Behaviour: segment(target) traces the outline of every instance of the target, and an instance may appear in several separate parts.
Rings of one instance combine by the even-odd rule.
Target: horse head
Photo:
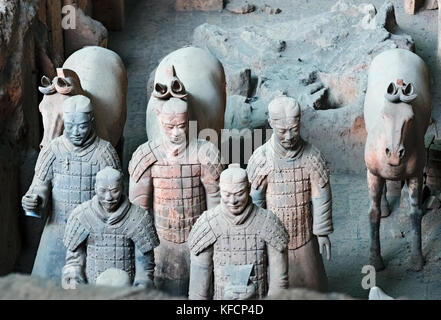
[[[406,152],[409,147],[408,142],[409,133],[410,133],[414,122],[415,116],[412,105],[412,102],[417,98],[413,84],[409,83],[405,84],[403,80],[399,79],[396,84],[392,82],[388,87],[385,94],[385,103],[381,113],[383,121],[383,126],[385,137],[385,149],[379,151],[385,153],[387,163],[391,166],[397,166],[401,165],[406,156]]]
[[[39,110],[42,115],[44,133],[43,138],[40,144],[40,149],[47,145],[48,145],[51,140],[62,135],[64,128],[62,116],[63,116],[62,107],[63,101],[72,96],[80,94],[84,94],[78,75],[73,71],[68,69],[58,68],[57,71],[57,75],[52,81],[44,75],[41,80],[41,84],[39,90],[44,96],[39,106]]]

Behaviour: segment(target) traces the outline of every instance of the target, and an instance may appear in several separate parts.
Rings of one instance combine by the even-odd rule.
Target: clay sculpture
[[[57,281],[61,280],[61,270],[64,265],[66,251],[62,241],[66,223],[72,210],[83,202],[90,200],[94,196],[95,178],[98,171],[108,166],[120,170],[120,162],[115,150],[109,142],[102,139],[96,135],[91,101],[87,97],[80,95],[76,95],[65,100],[63,104],[63,110],[64,134],[53,140],[41,150],[35,168],[35,173],[31,186],[22,200],[22,206],[26,212],[44,211],[51,200],[51,212],[46,216],[41,216],[46,222],[41,238],[35,262],[33,268],[32,275],[53,279]]]
[[[282,96],[274,99],[269,105],[269,123],[273,129],[273,134],[269,141],[255,151],[249,161],[247,169],[252,186],[251,195],[255,203],[274,212],[284,224],[289,234],[288,252],[289,266],[289,279],[290,287],[304,287],[319,291],[327,291],[327,278],[320,253],[326,253],[327,259],[331,258],[331,245],[328,235],[333,232],[332,213],[332,202],[329,171],[326,161],[319,150],[301,138],[300,127],[301,110],[297,101],[292,98]]]
[[[380,240],[380,218],[389,214],[385,185],[385,180],[405,181],[409,190],[410,207],[410,214],[412,226],[411,237],[411,268],[417,271],[423,269],[424,261],[422,253],[421,232],[423,171],[426,159],[424,136],[429,124],[431,115],[431,103],[428,71],[424,62],[419,56],[407,50],[401,49],[394,49],[383,52],[375,57],[370,66],[367,91],[364,106],[364,115],[367,133],[367,138],[365,148],[365,162],[368,170],[367,177],[371,205],[370,210],[371,246],[370,251],[371,263],[378,271],[385,268],[381,255]]]
[[[191,269],[189,299],[212,299],[210,288],[214,285],[214,300],[241,300],[261,298],[275,293],[288,287],[287,245],[289,238],[287,231],[280,220],[270,211],[257,206],[253,203],[249,195],[250,187],[246,171],[237,164],[222,172],[220,179],[221,203],[217,206],[203,213],[194,226],[189,237],[189,245],[191,252]]]
[[[189,267],[190,262],[187,244],[188,235],[193,225],[205,209],[215,207],[219,202],[219,177],[223,167],[221,163],[218,149],[209,141],[188,138],[189,118],[188,105],[186,101],[175,97],[170,97],[157,112],[161,125],[160,136],[143,144],[135,151],[129,164],[130,181],[129,192],[130,201],[148,210],[153,212],[157,231],[161,242],[155,253],[156,266],[155,273],[155,282],[158,288],[176,295],[184,296],[188,295]]]
[[[62,284],[64,288],[74,288],[77,284],[84,283],[95,284],[102,275],[112,267],[126,272],[134,286],[140,286],[148,288],[153,288],[154,256],[153,249],[159,245],[159,240],[153,222],[153,218],[151,214],[138,206],[131,204],[123,192],[123,182],[121,172],[109,166],[97,173],[96,178],[95,196],[90,200],[83,203],[73,210],[68,220],[64,236],[64,243],[67,249],[66,262],[62,274]]]

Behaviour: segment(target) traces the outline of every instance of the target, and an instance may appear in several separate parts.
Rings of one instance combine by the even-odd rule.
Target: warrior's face
[[[160,117],[161,122],[164,132],[168,139],[171,143],[179,145],[185,143],[187,138],[188,128],[188,120],[187,113],[183,113],[181,114],[162,114]]]
[[[71,112],[67,113],[64,113],[63,117],[64,125],[64,134],[74,146],[82,146],[87,140],[90,136],[92,132],[93,128],[92,117],[90,113],[76,112]]]
[[[222,201],[228,209],[232,214],[237,215],[241,214],[245,209],[248,203],[249,197],[249,183],[224,183],[220,184],[220,189],[221,197]]]
[[[121,180],[115,177],[102,177],[104,178],[97,179],[95,191],[99,202],[104,209],[109,212],[113,212],[117,210],[119,206],[121,198],[123,193],[122,182]]]
[[[295,148],[300,138],[300,120],[299,116],[294,118],[289,118],[281,120],[275,120],[271,119],[270,121],[274,131],[274,133],[282,146],[289,150]]]

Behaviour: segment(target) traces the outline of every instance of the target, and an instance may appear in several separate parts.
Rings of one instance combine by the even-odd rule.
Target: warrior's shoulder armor
[[[91,228],[92,228],[86,217],[88,211],[91,210],[90,207],[91,199],[81,204],[72,211],[68,219],[66,226],[63,240],[65,247],[72,251],[76,250],[81,243],[86,240],[89,235]]]
[[[256,206],[256,221],[257,225],[260,229],[259,233],[262,238],[270,245],[275,248],[279,251],[282,251],[287,248],[287,245],[289,241],[289,236],[287,231],[285,227],[278,217],[274,213],[269,210],[264,209]]]
[[[41,150],[36,163],[35,170],[35,174],[37,178],[43,181],[45,181],[51,169],[52,164],[55,160],[56,159],[56,155],[54,151],[53,150],[53,146],[56,141],[52,140],[50,144],[49,144]]]
[[[103,139],[99,138],[97,149],[97,153],[99,156],[99,161],[102,166],[103,167],[110,166],[114,168],[114,169],[121,170],[121,166],[119,157],[115,149],[111,144],[111,143]]]
[[[252,186],[256,189],[260,186],[262,182],[270,172],[270,165],[267,160],[267,150],[266,143],[256,149],[253,153],[249,160],[247,168],[247,172],[249,180]]]
[[[157,160],[157,159],[153,151],[155,149],[160,145],[154,142],[146,142],[138,147],[136,151],[133,154],[128,167],[128,171],[130,175],[135,182],[138,182],[146,170],[154,164]]]
[[[160,242],[156,230],[151,213],[136,205],[132,203],[130,210],[129,222],[128,231],[128,235],[132,240],[135,244],[138,249],[143,253],[149,252],[158,246]]]
[[[329,167],[327,162],[323,155],[318,148],[311,144],[307,143],[305,147],[304,155],[307,161],[307,165],[311,171],[316,173],[319,177],[319,183],[320,187],[324,187],[329,181],[330,175]]]
[[[188,243],[190,250],[193,254],[197,255],[215,243],[219,235],[218,216],[220,213],[219,206],[214,208],[206,211],[201,215],[193,226],[188,239]]]

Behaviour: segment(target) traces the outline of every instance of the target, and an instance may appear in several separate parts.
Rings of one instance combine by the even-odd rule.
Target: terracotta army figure
[[[160,245],[155,250],[156,267],[155,272],[155,283],[157,288],[177,295],[184,296],[188,294],[189,269],[190,261],[187,240],[191,227],[206,208],[212,208],[219,203],[219,176],[223,168],[220,159],[219,151],[212,143],[205,140],[189,139],[189,126],[187,101],[177,98],[171,98],[165,101],[158,112],[162,133],[159,137],[140,146],[135,152],[129,164],[130,182],[129,199],[134,203],[148,210],[153,210],[156,228],[160,239]]]
[[[189,236],[189,245],[191,252],[191,269],[189,298],[199,300],[211,298],[211,288],[214,282],[214,300],[240,300],[261,298],[288,287],[288,276],[287,245],[289,238],[287,231],[281,221],[273,213],[254,204],[249,196],[250,186],[246,171],[237,165],[231,165],[228,169],[222,172],[220,179],[221,202],[218,206],[203,213],[194,226]],[[212,278],[214,268],[214,281]]]
[[[51,213],[46,217],[41,217],[47,220],[42,234],[33,269],[32,275],[48,278],[60,281],[61,277],[61,270],[64,265],[66,250],[62,241],[66,223],[70,213],[74,208],[83,202],[90,200],[94,195],[95,179],[96,173],[108,165],[120,170],[120,162],[116,152],[110,143],[98,137],[95,132],[91,101],[85,96],[78,95],[66,99],[63,104],[63,120],[65,129],[63,135],[53,140],[41,150],[36,164],[34,179],[28,191],[22,200],[22,206],[26,212],[42,211],[47,205],[51,197]]]
[[[301,138],[300,133],[300,121],[301,111],[299,105],[294,99],[287,97],[278,97],[269,104],[269,123],[274,130],[271,139],[256,150],[251,157],[247,168],[252,188],[251,194],[255,203],[274,212],[284,224],[289,234],[290,239],[288,244],[289,278],[290,287],[304,287],[321,291],[327,291],[327,278],[320,253],[326,252],[328,261],[331,256],[331,246],[328,235],[333,232],[332,213],[332,202],[329,172],[326,162],[319,150]]]
[[[123,270],[129,275],[130,281],[134,286],[153,287],[154,258],[153,249],[159,245],[159,240],[153,222],[153,218],[151,214],[138,206],[130,203],[128,199],[123,193],[123,181],[121,172],[110,167],[106,168],[96,174],[96,185],[95,189],[96,195],[90,200],[80,205],[72,211],[68,220],[64,236],[64,243],[67,249],[66,264],[62,273],[62,283],[64,288],[74,288],[77,283],[88,283],[95,284],[99,276],[111,268]]]

